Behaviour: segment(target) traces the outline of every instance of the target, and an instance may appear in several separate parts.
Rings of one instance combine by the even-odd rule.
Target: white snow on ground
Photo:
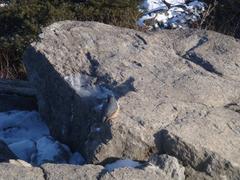
[[[33,157],[32,161],[36,164],[38,165],[42,164],[46,162],[54,162],[63,163],[67,163],[68,160],[71,154],[70,150],[57,141],[56,141],[50,136],[45,136],[38,140],[36,145],[37,149],[37,154]]]
[[[183,4],[187,1],[185,0],[165,0],[165,2],[167,2],[169,4],[176,5]]]
[[[118,160],[113,163],[112,163],[105,165],[105,169],[110,172],[111,171],[113,171],[115,169],[127,167],[130,168],[135,168],[141,166],[141,164],[139,162],[128,159],[124,159],[126,160]]]
[[[160,9],[167,9],[167,5],[161,0],[145,0],[142,5],[142,7],[148,10],[148,11],[152,11]]]
[[[45,123],[41,119],[39,113],[32,111],[33,112],[25,111],[10,111],[6,112],[0,113],[0,139],[6,142],[13,153],[15,153],[18,158],[35,165],[40,165],[46,162],[63,163],[80,164],[84,164],[84,158],[77,152],[72,154],[69,148],[65,145],[60,143],[50,136],[49,130]]]
[[[50,136],[49,130],[45,123],[41,119],[39,113],[32,111],[33,112],[25,111],[10,111],[8,112],[0,113],[0,139],[6,142],[13,153],[15,153],[18,158],[34,165],[40,165],[47,162],[56,163],[66,163],[78,165],[81,165],[85,163],[85,161],[81,154],[77,152],[73,153],[70,150],[66,145],[60,143]],[[137,167],[141,165],[139,162],[128,159],[123,160],[119,160],[113,163],[105,165],[106,171],[111,171],[117,168],[122,168],[124,167],[133,168]]]
[[[140,10],[146,13],[138,20],[137,24],[140,26],[146,26],[150,28],[150,29],[155,28],[173,28],[184,27],[194,23],[200,20],[202,15],[206,9],[207,5],[199,0],[192,0],[188,1],[182,0],[144,0]],[[147,21],[151,21],[150,25],[146,23]]]
[[[3,7],[7,6],[7,4],[5,3],[0,3],[0,8]]]
[[[4,113],[0,113],[0,138],[8,144],[21,141],[28,139],[35,140],[37,140],[43,136],[49,135],[49,130],[45,123],[42,122],[40,116],[37,112],[12,111]]]
[[[9,1],[10,0],[0,0],[0,8],[5,7],[8,5]]]

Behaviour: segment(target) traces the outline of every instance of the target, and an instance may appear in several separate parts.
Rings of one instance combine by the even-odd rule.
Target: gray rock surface
[[[181,165],[179,164],[177,159],[174,157],[164,154],[162,155],[154,155],[150,157],[149,162],[149,163],[153,164],[163,170],[165,174],[169,177],[174,180],[184,180],[185,178],[185,173],[184,175],[185,168]]]
[[[65,165],[50,164],[46,164],[42,166],[45,176],[46,179],[51,180],[74,180],[79,179],[90,180],[97,179],[97,178],[103,170],[104,169],[102,166],[94,165],[86,165],[82,166],[70,165],[65,164]]]
[[[163,179],[170,180],[171,178],[165,175],[161,170],[156,168],[157,167],[154,167],[143,170],[141,169],[136,169],[124,168],[118,169],[112,172],[104,174],[101,178],[101,180],[112,180],[116,179],[121,180],[144,180]]]
[[[24,58],[30,80],[38,90],[39,109],[41,114],[48,124],[54,136],[71,145],[73,149],[83,150],[88,161],[94,163],[105,162],[114,158],[128,158],[136,160],[147,160],[152,153],[157,152],[173,155],[197,171],[202,171],[210,177],[215,176],[225,168],[223,175],[232,179],[239,177],[238,170],[240,163],[240,115],[239,111],[240,103],[240,42],[231,37],[209,31],[191,30],[162,31],[157,33],[144,33],[93,22],[76,22],[67,21],[56,23],[44,29],[40,37],[40,41],[32,44],[25,53]],[[119,116],[110,124],[102,124],[101,119],[101,108],[108,94],[113,94],[118,100],[120,107]],[[207,160],[206,167],[198,167]],[[169,133],[162,133],[164,128]],[[171,137],[169,141],[167,134]]]
[[[232,179],[237,180],[240,176],[240,169],[238,165],[227,160],[223,158],[217,154],[204,148],[200,148],[196,149],[193,145],[185,142],[180,138],[170,133],[166,129],[161,132],[162,145],[161,143],[162,148],[161,151],[175,157],[186,166],[188,166],[191,168],[187,168],[186,175],[187,173],[186,179],[199,179],[203,178],[210,179]],[[174,165],[169,167],[174,168]],[[200,173],[204,172],[205,174]]]
[[[179,180],[184,180],[185,176],[184,172],[185,168],[181,165],[179,164],[177,159],[173,157],[166,155],[154,155],[156,156],[152,156],[147,164],[140,166],[136,168],[131,168],[123,167],[125,168],[113,169],[115,170],[109,172],[103,173],[100,177],[101,180],[123,179],[126,180],[130,179],[137,180],[146,180],[144,179],[150,180],[154,179]]]
[[[41,169],[36,167],[34,168],[19,166],[8,163],[0,163],[0,179],[3,180],[44,180],[44,174],[43,174]]]
[[[145,180],[160,179],[173,180],[178,179],[167,171],[161,169],[157,166],[153,165],[148,165],[144,168],[140,169],[134,168],[123,168],[115,169],[114,171],[108,172],[103,166],[90,164],[81,166],[76,165],[60,164],[43,164],[40,168],[36,167],[31,167],[25,166],[19,162],[15,161],[10,163],[0,163],[0,179],[3,180],[7,179],[32,180],[75,180],[79,179],[84,180],[92,180],[96,179],[103,180],[111,180],[115,179],[120,180]]]

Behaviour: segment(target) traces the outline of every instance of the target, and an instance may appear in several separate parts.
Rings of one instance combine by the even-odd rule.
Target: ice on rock
[[[124,159],[126,160],[118,160],[113,163],[107,164],[105,167],[106,170],[110,172],[111,171],[115,170],[114,169],[127,167],[130,168],[135,168],[141,166],[141,164],[139,162],[128,159]]]
[[[55,140],[50,136],[45,136],[38,140],[37,143],[36,148],[37,146],[37,152],[34,157],[33,160],[33,164],[40,165],[44,163],[50,162],[61,163],[68,163],[68,160],[71,155],[71,153],[69,149],[64,145]]]
[[[41,119],[39,113],[35,112],[23,111],[11,111],[7,112],[0,113],[0,137],[9,147],[14,154],[20,159],[32,164],[36,165],[40,165],[46,162],[61,163],[65,163],[80,164],[84,163],[83,157],[78,153],[72,154],[69,148],[65,145],[60,143],[54,139],[49,135],[49,130],[45,123]]]
[[[90,76],[86,75],[78,74],[76,72],[76,74],[64,77],[65,81],[71,86],[80,97],[90,97],[105,98],[109,95],[112,95],[112,91],[104,87],[94,85],[94,83],[93,83],[95,79]]]
[[[37,140],[43,136],[49,135],[49,130],[45,123],[42,122],[39,113],[38,113],[34,111],[30,112],[24,111],[11,111],[4,113],[0,113],[0,139],[1,139],[6,142],[4,143],[10,144],[16,142],[22,141],[27,139],[36,140]]]
[[[28,162],[31,162],[31,158],[34,153],[36,153],[36,146],[34,141],[28,140],[24,140],[19,142],[13,143],[8,145],[10,149],[18,158]]]

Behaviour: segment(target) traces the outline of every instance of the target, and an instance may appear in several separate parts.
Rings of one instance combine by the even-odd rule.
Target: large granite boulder
[[[38,42],[33,43],[26,51],[24,57],[29,79],[38,91],[38,105],[41,114],[49,126],[52,134],[59,139],[82,152],[90,163],[106,163],[115,158],[128,158],[145,162],[153,152],[173,155],[182,161],[184,165],[200,172],[204,172],[210,177],[216,176],[217,172],[224,172],[221,176],[232,177],[236,178],[239,174],[238,167],[240,163],[240,95],[240,42],[234,38],[209,31],[197,30],[185,30],[163,31],[152,33],[145,33],[94,22],[78,22],[66,21],[55,23],[44,29]],[[108,95],[114,95],[120,106],[120,114],[110,124],[101,122],[102,107]]]

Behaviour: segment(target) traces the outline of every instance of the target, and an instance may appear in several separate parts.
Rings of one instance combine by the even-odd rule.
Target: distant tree
[[[21,67],[21,61],[22,55],[25,49],[30,43],[36,39],[37,35],[41,32],[41,28],[57,21],[66,20],[79,20],[84,21],[86,20],[103,22],[109,24],[132,28],[137,28],[136,23],[135,23],[139,13],[137,6],[140,0],[11,0],[8,6],[0,9],[0,70],[6,68],[6,64],[13,64],[15,70]],[[22,77],[22,67],[19,70]]]

